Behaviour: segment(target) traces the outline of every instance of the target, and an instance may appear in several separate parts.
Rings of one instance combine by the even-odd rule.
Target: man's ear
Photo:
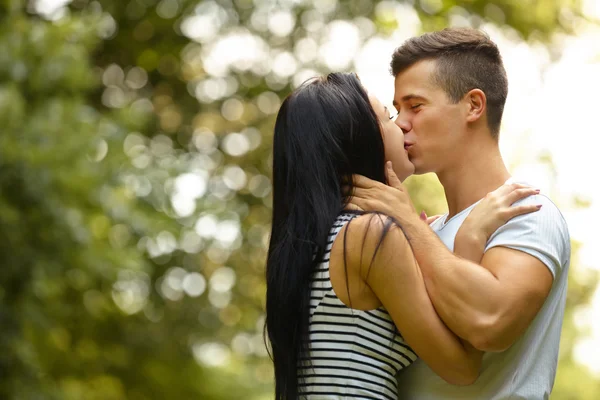
[[[466,94],[464,98],[467,109],[467,122],[475,122],[481,118],[486,112],[487,101],[485,93],[479,89],[472,89]]]

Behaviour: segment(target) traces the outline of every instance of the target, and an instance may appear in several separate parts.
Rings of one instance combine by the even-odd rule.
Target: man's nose
[[[398,115],[398,116],[395,120],[396,125],[402,129],[403,133],[407,133],[408,132],[412,129],[412,125],[404,116],[400,115]]]

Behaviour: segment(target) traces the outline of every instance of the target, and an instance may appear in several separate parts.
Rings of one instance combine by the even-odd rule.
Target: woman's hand
[[[473,209],[460,227],[455,239],[455,253],[474,262],[479,263],[482,257],[486,242],[496,230],[516,216],[538,211],[542,205],[512,205],[517,201],[532,195],[540,194],[538,190],[522,184],[514,183],[504,185],[494,191],[487,194]]]
[[[429,225],[430,225],[438,219],[442,215],[436,215],[428,217],[424,210],[420,214],[420,219],[424,221]]]
[[[500,227],[513,218],[520,215],[538,211],[542,205],[521,205],[513,206],[514,203],[529,196],[539,194],[540,190],[521,184],[513,183],[504,185],[494,191],[487,194],[474,208],[464,222],[461,228],[464,227],[477,231],[486,241]]]

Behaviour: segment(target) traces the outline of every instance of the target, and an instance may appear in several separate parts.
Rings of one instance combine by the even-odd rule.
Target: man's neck
[[[469,146],[471,150],[461,154],[460,160],[454,165],[437,174],[444,189],[449,211],[448,220],[481,199],[488,193],[503,185],[511,177],[503,161],[497,143],[487,143],[482,146]]]

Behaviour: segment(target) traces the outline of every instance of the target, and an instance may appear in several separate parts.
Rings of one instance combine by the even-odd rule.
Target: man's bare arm
[[[424,277],[428,293],[437,312],[451,330],[481,351],[503,351],[515,342],[529,325],[543,304],[550,290],[553,280],[551,272],[540,260],[523,252],[503,247],[493,248],[486,252],[480,265],[453,255],[426,225],[417,219],[409,224],[402,224],[411,241],[412,247]]]
[[[351,203],[360,209],[385,213],[397,219],[408,237],[424,277],[427,289],[436,310],[450,329],[480,350],[489,351],[500,351],[509,347],[522,333],[531,322],[543,304],[552,285],[553,277],[548,268],[537,258],[523,252],[503,247],[493,248],[486,253],[480,264],[461,258],[451,253],[430,228],[417,215],[407,192],[388,164],[388,186],[359,176],[355,177],[353,197]],[[476,220],[487,220],[485,229],[481,231],[485,241],[500,226],[514,216],[516,210],[519,215],[538,208],[529,204],[506,208],[496,207],[503,202],[514,203],[514,198],[522,198],[529,190],[513,184],[504,186],[488,196],[471,212],[479,214]],[[494,212],[489,220],[487,211],[501,209],[502,213]],[[479,207],[485,203],[488,207]]]

